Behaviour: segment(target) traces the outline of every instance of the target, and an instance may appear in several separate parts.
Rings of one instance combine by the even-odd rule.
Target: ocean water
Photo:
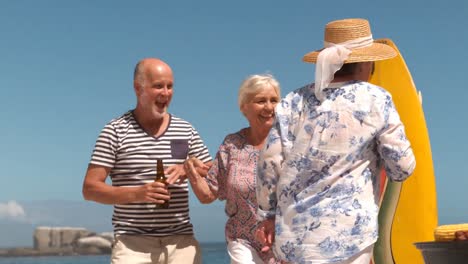
[[[42,257],[0,257],[0,264],[110,264],[110,255],[100,255],[98,256],[64,256]],[[220,264],[229,263],[229,257],[226,251],[226,246],[224,242],[222,243],[201,243],[203,260],[203,264]]]

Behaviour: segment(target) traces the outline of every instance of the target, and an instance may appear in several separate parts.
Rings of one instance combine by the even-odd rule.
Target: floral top
[[[259,220],[275,216],[276,233],[274,251],[279,258],[294,263],[331,263],[345,260],[371,245],[378,239],[378,209],[379,171],[383,165],[389,178],[394,181],[404,181],[415,169],[415,159],[410,144],[405,135],[404,127],[395,108],[390,94],[382,88],[366,82],[353,81],[345,83],[335,83],[324,89],[325,99],[321,102],[315,97],[313,85],[308,85],[288,94],[276,108],[276,119],[259,160],[257,199],[259,206]]]
[[[262,259],[267,263],[276,263],[274,259],[271,251],[267,254],[261,252],[261,246],[255,239],[254,235],[258,225],[257,218],[257,204],[255,184],[256,180],[257,164],[260,151],[256,149],[246,141],[246,128],[237,132],[226,136],[218,151],[206,178],[206,180],[211,190],[217,193],[218,200],[226,200],[225,211],[228,217],[225,229],[225,234],[228,241],[237,241],[254,248]]]

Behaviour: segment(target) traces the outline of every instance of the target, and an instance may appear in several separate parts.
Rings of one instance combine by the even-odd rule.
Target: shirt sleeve
[[[287,96],[275,109],[276,118],[271,130],[270,131],[263,149],[260,154],[258,165],[256,192],[258,205],[258,209],[257,213],[259,222],[275,216],[277,204],[277,184],[280,174],[285,153],[291,144],[290,132],[291,131],[291,102]]]
[[[188,155],[191,157],[195,157],[205,163],[211,161],[212,159],[210,155],[207,147],[199,135],[196,129],[192,127],[192,135],[191,139],[189,143],[189,151]]]
[[[391,97],[388,95],[383,106],[384,120],[384,127],[378,135],[378,150],[388,177],[393,181],[402,181],[409,177],[415,169],[416,161],[409,141],[406,136],[404,126],[395,107]]]
[[[96,142],[91,159],[90,164],[98,165],[111,168],[114,167],[115,162],[116,158],[116,154],[118,147],[118,143],[117,135],[114,128],[111,124],[107,124],[102,130],[97,139]]]
[[[222,200],[226,200],[226,184],[228,175],[227,174],[227,166],[229,158],[229,153],[227,150],[227,144],[226,139],[220,146],[213,162],[212,166],[209,170],[206,178],[205,179],[210,189],[217,195],[218,199]]]

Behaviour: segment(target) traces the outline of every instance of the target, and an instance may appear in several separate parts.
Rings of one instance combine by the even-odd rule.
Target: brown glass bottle
[[[166,184],[167,184],[166,179],[164,172],[163,162],[162,159],[157,159],[156,174],[155,182],[160,182]],[[169,208],[169,202],[168,200],[164,200],[166,201],[162,204],[156,204],[156,208],[161,208],[165,209]]]

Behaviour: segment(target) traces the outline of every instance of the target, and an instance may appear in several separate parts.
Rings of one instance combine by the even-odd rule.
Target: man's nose
[[[162,95],[167,96],[169,95],[169,90],[167,86],[163,87],[162,91]]]

